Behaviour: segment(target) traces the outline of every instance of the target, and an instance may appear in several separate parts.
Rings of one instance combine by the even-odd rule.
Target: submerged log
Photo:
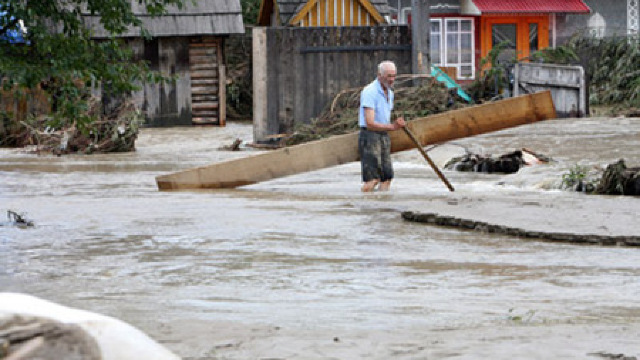
[[[401,217],[405,220],[439,226],[458,228],[488,233],[493,233],[526,238],[545,240],[555,242],[560,242],[582,244],[589,244],[611,246],[626,246],[635,247],[640,246],[640,236],[621,236],[571,233],[567,232],[555,232],[533,231],[521,228],[489,223],[477,220],[437,214],[438,213],[425,213],[406,211],[401,213]]]
[[[207,188],[230,188],[342,164],[358,160],[357,133],[351,133],[281,149],[245,158],[232,160],[156,177],[159,190],[177,190]],[[544,120],[553,119],[556,115],[550,93],[547,91],[451,111],[413,120],[408,125],[423,146],[481,134]],[[403,131],[395,131],[390,134],[392,147],[391,151],[395,152],[412,149],[415,145]]]

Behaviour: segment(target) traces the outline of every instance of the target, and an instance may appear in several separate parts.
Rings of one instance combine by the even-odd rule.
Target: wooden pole
[[[443,182],[448,188],[451,192],[455,191],[453,187],[443,174],[441,172],[436,165],[431,159],[423,148],[419,141],[411,131],[408,126],[403,127],[403,129],[408,136],[409,136],[425,159]]]

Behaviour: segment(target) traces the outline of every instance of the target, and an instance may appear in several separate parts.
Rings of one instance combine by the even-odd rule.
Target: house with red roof
[[[638,35],[638,9],[640,0],[429,0],[431,64],[444,68],[458,81],[474,80],[479,63],[497,44],[506,43],[507,47],[501,55],[505,58],[525,58],[537,50],[560,45],[576,33],[595,36]],[[393,24],[404,25],[411,23],[411,0],[263,0],[259,17],[259,26],[363,26]]]
[[[432,64],[449,69],[453,68],[455,80],[461,81],[474,79],[479,62],[498,44],[505,42],[507,46],[501,55],[506,59],[525,58],[535,51],[558,44],[558,33],[559,19],[564,19],[568,15],[587,15],[592,11],[584,0],[439,0],[430,2],[430,40]],[[411,23],[411,0],[389,0],[391,8],[391,23],[406,24]]]

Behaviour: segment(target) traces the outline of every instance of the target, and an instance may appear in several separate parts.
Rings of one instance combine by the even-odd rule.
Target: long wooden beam
[[[295,174],[316,170],[359,160],[357,144],[358,133],[351,133],[262,153],[249,157],[231,160],[156,177],[159,190],[175,190],[221,188],[231,188]],[[545,91],[447,112],[413,120],[409,124],[412,131],[424,146],[432,144],[481,134],[544,120],[557,118],[550,92]],[[392,153],[414,148],[412,140],[402,131],[391,132]]]

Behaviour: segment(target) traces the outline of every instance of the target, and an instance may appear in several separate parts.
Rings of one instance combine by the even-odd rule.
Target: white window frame
[[[431,23],[437,23],[439,24],[440,32],[439,30],[440,46],[439,52],[440,54],[440,58],[437,62],[432,59],[432,64],[436,66],[442,66],[442,60],[445,55],[444,50],[444,46],[443,42],[444,36],[443,37],[444,32],[443,29],[442,18],[432,18],[431,17],[429,26],[431,27]],[[431,28],[430,30],[430,35],[431,33]]]
[[[444,59],[446,67],[456,67],[457,71],[457,78],[460,79],[471,80],[475,79],[475,37],[474,39],[475,31],[475,26],[473,18],[461,17],[455,18],[444,18],[442,42],[444,46]],[[448,45],[446,40],[448,33],[448,28],[447,24],[451,22],[458,22],[458,33],[457,31],[458,39],[458,62],[448,62]],[[461,38],[460,34],[470,34],[471,50],[471,62],[462,62],[461,57],[462,57]],[[461,66],[471,66],[471,76],[461,76]],[[469,31],[463,31],[461,25],[461,21],[469,21],[471,26]]]
[[[471,80],[475,79],[475,22],[473,18],[469,17],[448,17],[444,18],[431,18],[429,22],[438,22],[440,27],[440,50],[441,58],[439,63],[432,60],[433,65],[437,66],[452,67],[456,67],[457,79],[464,80]],[[457,33],[458,37],[458,62],[448,62],[448,45],[446,40],[447,38],[447,23],[457,21],[458,23],[458,29]],[[470,34],[471,40],[471,62],[467,62],[463,63],[461,60],[462,53],[460,37],[462,33],[466,34]],[[472,70],[470,76],[461,76],[461,66],[469,66],[470,65]],[[471,27],[469,31],[461,31],[461,21],[468,21],[471,23]]]

